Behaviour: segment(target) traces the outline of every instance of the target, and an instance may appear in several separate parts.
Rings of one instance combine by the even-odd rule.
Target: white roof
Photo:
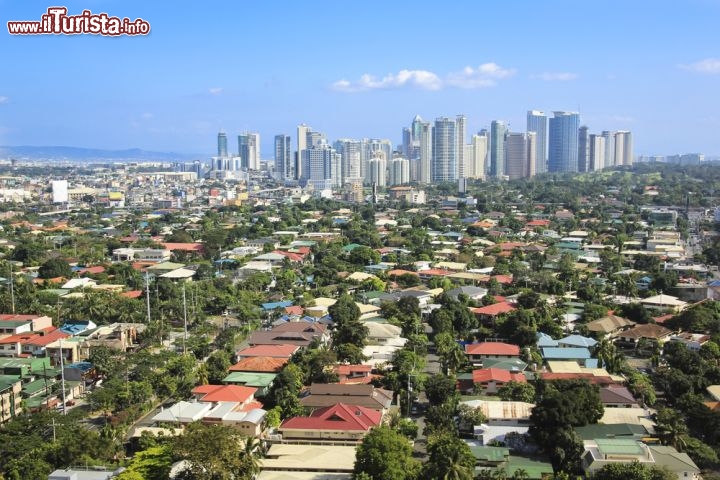
[[[75,278],[77,279],[72,279],[67,282],[60,287],[63,289],[71,289],[84,287],[97,284],[96,282],[89,278]]]
[[[168,408],[161,411],[153,418],[153,422],[169,422],[190,423],[201,419],[212,408],[212,404],[200,402],[192,402],[181,401]]]
[[[314,471],[347,472],[353,472],[356,455],[356,446],[306,445],[273,444],[268,451],[266,458],[260,460],[262,469],[283,470],[301,471]]]
[[[194,276],[196,272],[192,270],[185,268],[180,268],[163,274],[159,278],[176,279],[185,279]]]
[[[668,295],[662,294],[660,295],[652,296],[641,300],[640,303],[644,304],[653,305],[679,306],[679,307],[687,305],[687,302],[681,301],[676,297]]]

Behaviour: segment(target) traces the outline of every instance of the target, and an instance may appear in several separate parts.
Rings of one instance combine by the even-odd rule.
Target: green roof
[[[342,247],[342,249],[346,252],[350,252],[357,248],[363,247],[364,245],[359,244],[355,243],[351,243]]]
[[[504,447],[476,446],[471,446],[470,449],[472,453],[478,461],[490,463],[500,463],[504,461],[507,456],[509,456],[509,449]]]
[[[648,436],[647,430],[641,425],[626,423],[619,424],[591,424],[573,428],[583,440],[590,440],[606,438],[615,438],[619,437],[640,439],[640,438]]]
[[[510,359],[500,358],[496,359],[492,358],[483,359],[483,368],[496,368],[509,371],[513,371],[514,369],[518,371],[522,371],[527,368],[528,364],[518,359]]]
[[[223,379],[223,383],[241,384],[252,387],[263,388],[269,386],[273,381],[277,375],[276,374],[245,372],[233,372]]]
[[[598,446],[598,450],[604,455],[618,455],[639,456],[644,454],[643,450],[640,445],[639,442],[633,439],[619,439],[595,439]]]
[[[22,389],[23,393],[29,397],[43,391],[47,385],[48,391],[54,382],[47,382],[43,379],[37,380],[27,383],[23,384]]]
[[[540,459],[536,459],[511,455],[505,465],[505,470],[508,475],[513,475],[515,471],[520,469],[525,470],[529,479],[541,479],[546,475],[554,473],[551,463]]]
[[[12,375],[0,375],[0,391],[3,391],[11,387],[16,383],[20,381],[20,377]]]

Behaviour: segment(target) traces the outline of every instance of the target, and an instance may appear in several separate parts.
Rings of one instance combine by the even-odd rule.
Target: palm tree
[[[688,428],[682,415],[676,410],[669,408],[664,408],[658,412],[656,419],[656,425],[655,430],[660,434],[660,438],[663,444],[672,446],[677,450],[681,452],[686,443],[685,438],[688,432]]]
[[[515,470],[511,478],[513,480],[525,480],[529,479],[529,475],[527,471],[522,468],[520,468]]]
[[[246,465],[245,474],[245,479],[250,480],[254,479],[256,475],[260,472],[260,463],[259,461],[260,457],[264,455],[263,446],[259,439],[255,437],[246,437],[244,440],[244,446],[240,454],[242,463]]]

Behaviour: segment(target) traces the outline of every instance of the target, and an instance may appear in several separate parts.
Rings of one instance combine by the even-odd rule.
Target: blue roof
[[[88,329],[90,321],[69,321],[59,328],[62,332],[66,333],[72,336],[80,333]]]
[[[261,306],[265,311],[288,307],[293,305],[293,302],[288,300],[288,301],[273,302],[267,303],[263,303]]]
[[[585,363],[585,367],[588,368],[594,369],[598,368],[598,359],[592,358],[588,359],[586,359]]]
[[[714,280],[707,285],[711,287],[716,287],[720,286],[720,280]]]
[[[591,338],[586,337],[579,335],[571,335],[559,340],[558,342],[566,345],[570,345],[578,347],[591,347],[595,346],[598,342]]]
[[[78,369],[85,372],[90,370],[93,368],[93,364],[89,362],[76,362],[74,363],[69,365],[65,368],[71,368]]]
[[[587,348],[569,347],[562,348],[558,347],[547,347],[542,349],[543,358],[547,360],[575,360],[580,359],[585,360],[591,358],[590,352]]]
[[[550,347],[557,347],[559,342],[555,340],[550,336],[542,332],[537,332],[537,348]]]

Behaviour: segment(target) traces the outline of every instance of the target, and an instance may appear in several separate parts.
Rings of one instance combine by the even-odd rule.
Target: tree
[[[448,480],[472,480],[474,477],[474,468],[476,460],[469,447],[465,442],[456,436],[445,433],[440,435],[434,436],[428,439],[428,449],[429,459],[424,469],[424,478],[428,478]]]
[[[38,277],[42,279],[47,279],[61,277],[69,278],[72,277],[72,270],[68,262],[58,257],[50,258],[41,265],[38,271]]]
[[[421,467],[419,462],[412,457],[412,447],[407,438],[389,427],[385,426],[380,426],[373,429],[366,435],[361,443],[357,448],[356,459],[354,470],[354,479],[369,478],[375,480],[413,480],[418,479]]]
[[[333,348],[338,355],[338,360],[343,361],[348,360],[347,353],[340,347],[347,344],[362,348],[368,335],[368,328],[359,320],[360,316],[360,311],[358,307],[350,296],[346,294],[340,297],[335,304],[329,307],[328,311],[333,321],[332,340]]]
[[[510,381],[501,386],[498,390],[498,396],[505,401],[518,401],[532,403],[535,397],[535,388],[532,383],[525,382]]]
[[[180,475],[180,479],[209,480],[252,479],[257,470],[257,461],[249,455],[245,447],[250,439],[241,436],[237,430],[231,427],[223,425],[207,425],[200,422],[195,422],[188,425],[181,436],[177,437],[173,446],[174,457],[188,461],[187,466]]]
[[[664,408],[658,411],[656,418],[656,425],[655,430],[658,433],[663,444],[673,446],[677,451],[682,451],[688,431],[687,425],[683,416],[677,411],[671,408]]]
[[[442,374],[437,374],[429,377],[425,383],[425,390],[428,400],[431,405],[439,405],[449,401],[456,401],[456,379]]]
[[[119,475],[118,480],[136,480],[134,479],[160,480],[168,478],[172,461],[172,454],[171,449],[167,446],[155,446],[136,453],[127,468]]]
[[[462,432],[472,431],[474,426],[480,425],[486,422],[487,418],[482,409],[478,407],[474,408],[466,404],[461,404],[458,406],[459,428]]]
[[[223,350],[219,350],[212,353],[208,358],[205,364],[207,366],[208,378],[208,383],[217,385],[222,384],[222,380],[227,376],[231,361],[230,354]]]
[[[636,461],[629,463],[611,463],[604,466],[590,477],[593,480],[674,480],[678,476],[665,468],[660,468],[653,465],[649,467]]]

